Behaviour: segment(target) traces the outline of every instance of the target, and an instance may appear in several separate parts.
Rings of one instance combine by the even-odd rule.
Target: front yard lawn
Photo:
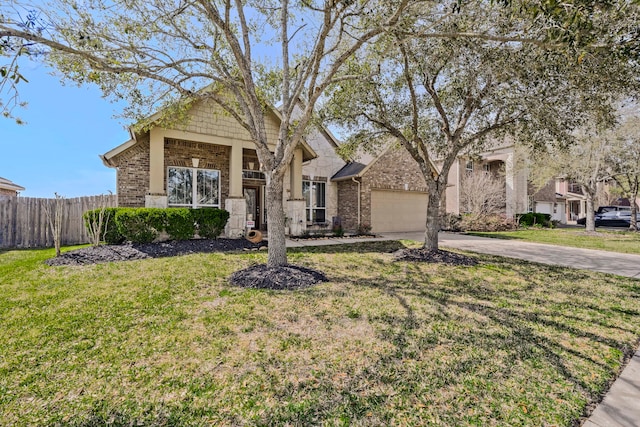
[[[640,254],[640,232],[626,231],[605,231],[597,229],[595,233],[586,233],[583,228],[558,228],[554,229],[542,228],[527,228],[514,231],[504,232],[469,232],[468,234],[484,237],[490,237],[506,239],[517,239],[532,242],[550,244],[587,249],[593,249],[632,254]]]
[[[299,249],[289,253],[290,262],[324,271],[331,282],[296,291],[269,291],[231,287],[225,279],[234,271],[266,260],[265,252],[201,254],[79,267],[48,267],[41,262],[54,254],[52,250],[0,251],[0,425],[26,426],[43,425],[80,426],[125,425],[165,426],[238,425],[474,425],[575,426],[605,391],[637,345],[640,334],[640,281],[489,256],[474,255],[481,263],[473,267],[393,262],[390,252],[409,242],[373,242],[364,244]]]

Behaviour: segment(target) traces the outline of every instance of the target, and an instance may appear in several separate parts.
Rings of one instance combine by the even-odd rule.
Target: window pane
[[[326,222],[325,213],[325,209],[314,209],[313,212],[314,216],[313,221],[315,223],[322,223]]]
[[[192,204],[193,175],[191,169],[179,168],[169,168],[167,184],[167,189],[168,203],[171,204],[180,204],[178,205]]]
[[[325,183],[323,182],[315,182],[314,184],[315,188],[315,192],[314,197],[315,195],[314,206],[317,207],[326,207],[325,196]]]
[[[303,181],[302,186],[303,198],[304,196],[306,208],[307,207],[308,209],[311,205],[310,183],[309,181],[308,181]]]
[[[219,205],[219,172],[211,170],[198,170],[197,171],[197,205]]]

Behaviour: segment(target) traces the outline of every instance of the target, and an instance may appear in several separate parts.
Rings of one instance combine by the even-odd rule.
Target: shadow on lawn
[[[502,234],[498,235],[490,233],[476,232],[465,232],[464,234],[466,235],[479,237],[490,238],[498,239],[503,240],[526,240],[525,238],[517,236],[513,236],[503,235]]]
[[[599,298],[598,287],[582,287],[577,295],[570,284],[597,277],[587,272],[489,256],[477,256],[482,263],[474,267],[459,267],[443,281],[440,276],[451,267],[404,262],[390,262],[381,256],[370,262],[386,267],[385,276],[354,279],[351,270],[333,270],[330,278],[333,282],[373,290],[397,302],[397,308],[358,314],[375,329],[379,339],[389,344],[357,372],[350,372],[341,382],[323,375],[296,383],[284,382],[265,392],[258,390],[248,396],[257,401],[268,396],[279,403],[264,409],[250,421],[256,425],[314,425],[333,420],[346,424],[387,425],[404,423],[396,415],[398,395],[403,398],[400,408],[418,417],[403,421],[408,425],[420,425],[419,411],[423,408],[441,417],[435,424],[449,425],[526,424],[522,419],[507,419],[505,405],[518,407],[521,399],[530,399],[531,405],[540,407],[538,415],[527,420],[529,425],[554,424],[555,419],[544,410],[550,408],[567,423],[577,426],[607,386],[607,379],[614,379],[617,367],[598,355],[611,356],[619,351],[629,358],[633,350],[629,345],[629,336],[637,337],[640,329],[633,329],[640,312],[620,307],[616,300]],[[407,247],[399,241],[387,241],[290,249],[292,253],[352,254],[365,253],[389,253]],[[152,425],[178,425],[192,421],[187,401],[184,407],[153,408]],[[87,427],[116,419],[115,425],[130,425],[144,420],[129,420],[125,414],[98,410],[86,423],[72,424]],[[576,396],[588,403],[573,410],[555,410],[561,400]],[[269,359],[255,365],[271,375],[283,361]],[[335,290],[306,290],[311,293],[320,292],[339,301],[345,296],[343,287]],[[247,424],[241,413],[233,413],[223,420],[229,424]],[[477,419],[465,418],[465,413],[480,405],[487,411]],[[625,294],[635,294],[640,286],[622,285]],[[497,284],[483,280],[483,269],[492,274]],[[367,269],[367,264],[354,264],[354,268]]]
[[[520,363],[539,364],[543,370],[551,367],[558,376],[571,383],[582,398],[589,402],[584,408],[582,416],[588,415],[592,404],[597,402],[613,380],[618,369],[614,354],[620,352],[625,362],[633,355],[634,349],[629,343],[629,335],[638,335],[638,330],[612,324],[618,321],[640,316],[639,311],[621,309],[613,302],[599,306],[584,304],[579,307],[584,317],[572,313],[570,306],[555,309],[545,297],[545,291],[528,301],[526,292],[533,288],[540,290],[545,284],[536,282],[529,273],[530,263],[504,260],[497,257],[484,257],[483,259],[516,272],[525,285],[519,290],[486,286],[469,281],[468,277],[454,278],[444,283],[432,280],[421,269],[420,265],[407,263],[402,277],[360,280],[357,285],[378,290],[395,299],[404,312],[404,316],[388,315],[372,318],[383,330],[382,337],[395,346],[395,352],[379,362],[382,373],[390,360],[405,361],[444,343],[464,343],[471,351],[448,373],[445,383],[449,385],[459,383],[487,363],[497,362],[503,368],[500,375],[509,376],[513,368]],[[476,324],[466,325],[468,330],[459,334],[446,330],[437,334],[420,332],[430,328],[433,322],[451,322],[451,328],[461,315],[481,320]],[[561,274],[564,280],[573,281],[586,280],[588,274],[575,270],[564,269]],[[598,300],[597,290],[573,297],[568,290],[559,292],[569,301],[573,298]],[[560,275],[559,267],[537,266],[548,271],[548,276]],[[508,354],[503,360],[487,360],[484,356],[496,353]],[[348,282],[350,278],[345,275],[331,279]],[[437,314],[426,314],[425,301],[428,307]],[[596,378],[590,377],[585,373],[599,373]],[[545,381],[556,382],[552,376]],[[545,285],[553,286],[553,279]],[[620,336],[626,333],[628,339]]]
[[[388,253],[395,252],[396,250],[408,247],[399,241],[372,241],[370,242],[363,242],[331,245],[298,247],[294,248],[289,248],[287,252],[294,253],[324,253],[329,254],[352,253]]]

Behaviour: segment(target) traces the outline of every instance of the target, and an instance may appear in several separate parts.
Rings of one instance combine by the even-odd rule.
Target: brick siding
[[[149,172],[150,168],[149,163],[150,152],[149,139],[147,137],[141,139],[137,144],[114,157],[112,161],[117,165],[117,184],[118,206],[125,207],[145,207],[145,196],[149,190]]]
[[[369,187],[369,191],[374,189],[391,190],[398,190],[405,191],[405,184],[408,184],[408,191],[414,191],[427,192],[426,184],[419,167],[417,163],[403,147],[392,147],[381,156],[366,172],[364,178],[364,184]]]
[[[343,229],[348,231],[352,231],[356,229],[358,224],[357,220],[358,200],[357,201],[358,193],[358,187],[357,183],[350,181],[338,181],[338,216],[340,217]]]
[[[372,190],[393,190],[419,192],[427,192],[426,183],[417,163],[403,147],[393,147],[386,151],[370,166],[361,179],[361,189],[360,224],[370,226],[372,223],[371,196]],[[348,231],[353,231],[357,229],[357,184],[351,181],[340,181],[338,188],[338,211],[343,223],[343,228]]]
[[[117,183],[118,205],[124,207],[145,207],[145,195],[149,192],[150,151],[149,140],[147,136],[134,146],[114,157],[113,161],[117,166]],[[221,207],[225,206],[224,201],[229,195],[229,175],[230,147],[197,142],[171,139],[165,139],[165,176],[168,166],[192,167],[192,158],[199,158],[198,168],[219,170],[221,175]],[[166,175],[165,177],[164,187],[166,193]]]
[[[229,175],[230,154],[231,148],[227,146],[222,146],[205,143],[181,140],[169,139],[165,139],[165,175],[168,166],[188,167],[192,167],[192,158],[198,158],[199,162],[198,169],[211,169],[220,171],[221,182],[220,184],[221,194],[220,207],[224,208],[224,202],[229,194]],[[164,188],[166,194],[166,175],[165,177]]]

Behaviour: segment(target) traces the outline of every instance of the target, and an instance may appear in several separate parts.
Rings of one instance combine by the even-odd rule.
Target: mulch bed
[[[289,290],[305,288],[320,283],[328,281],[325,275],[320,271],[300,266],[290,265],[270,268],[263,264],[258,264],[235,272],[229,278],[230,283],[236,286],[251,288],[279,290]]]
[[[474,258],[457,253],[441,250],[429,250],[425,248],[409,248],[397,250],[393,254],[395,261],[423,262],[436,263],[441,263],[458,266],[473,266],[478,264],[478,261]]]
[[[48,259],[44,262],[51,266],[74,265],[82,265],[174,256],[198,253],[224,252],[248,250],[262,250],[267,248],[267,242],[255,244],[243,239],[200,239],[141,244],[105,245],[87,247],[63,253],[60,257]],[[290,290],[306,288],[328,280],[324,273],[310,268],[292,265],[269,268],[262,263],[233,273],[229,278],[230,283],[238,287],[279,290]],[[442,263],[461,266],[472,266],[478,263],[475,258],[452,252],[440,250],[432,251],[421,248],[401,249],[393,253],[394,259],[400,261]]]
[[[231,239],[222,238],[218,239],[198,239],[179,241],[171,241],[156,243],[137,244],[107,245],[92,246],[62,253],[60,257],[51,258],[44,262],[50,266],[73,265],[87,265],[91,264],[175,256],[198,253],[226,252],[248,250],[258,250],[267,248],[267,241],[255,244],[243,239]]]

